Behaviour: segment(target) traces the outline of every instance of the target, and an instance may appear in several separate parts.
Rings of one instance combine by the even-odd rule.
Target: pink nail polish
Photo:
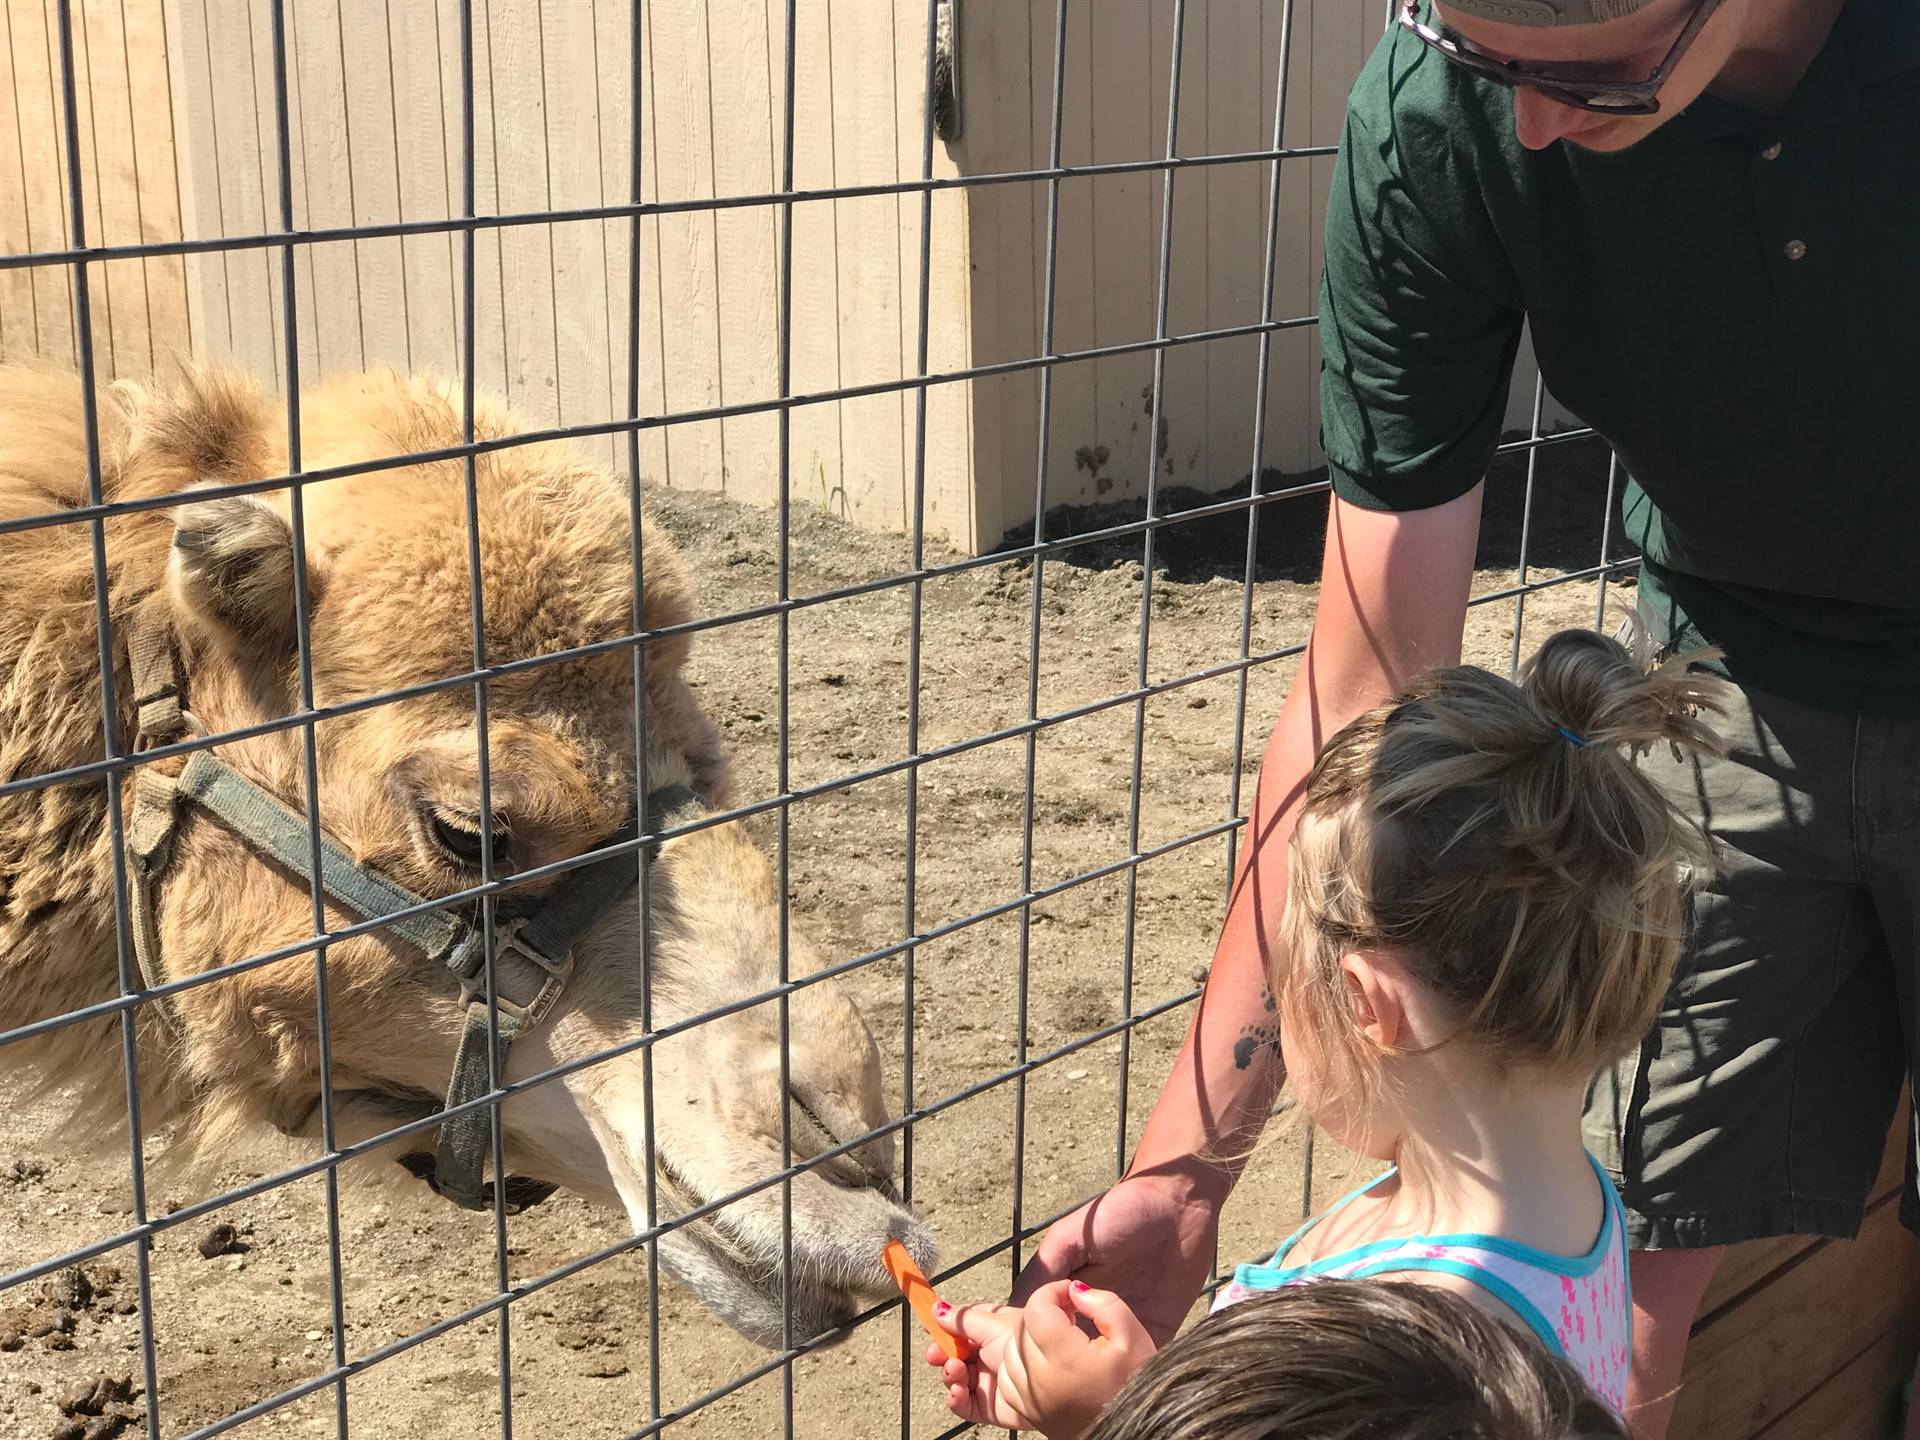
[[[943,1316],[950,1312],[952,1308],[950,1303],[943,1300],[935,1303],[933,1312],[937,1315]]]
[[[1077,1291],[1084,1292],[1089,1291],[1091,1287],[1083,1282],[1076,1280],[1072,1282],[1072,1288]]]

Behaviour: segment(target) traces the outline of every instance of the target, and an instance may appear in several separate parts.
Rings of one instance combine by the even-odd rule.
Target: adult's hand
[[[1174,1166],[1157,1171],[1135,1172],[1050,1227],[1014,1288],[1011,1303],[1024,1304],[1042,1285],[1071,1279],[1121,1296],[1158,1345],[1164,1345],[1180,1327],[1208,1278],[1213,1260],[1219,1208],[1228,1190],[1223,1180],[1210,1184]]]

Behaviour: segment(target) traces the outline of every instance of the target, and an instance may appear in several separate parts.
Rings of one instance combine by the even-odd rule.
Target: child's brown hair
[[[1721,744],[1700,714],[1716,709],[1721,682],[1679,658],[1649,671],[1622,644],[1592,631],[1569,630],[1550,636],[1514,683],[1471,665],[1431,671],[1395,701],[1364,713],[1327,743],[1310,775],[1293,845],[1285,936],[1275,952],[1274,992],[1310,1035],[1353,1037],[1353,1011],[1339,963],[1344,953],[1374,949],[1393,956],[1462,1015],[1450,1038],[1468,1038],[1497,1064],[1588,1071],[1636,1043],[1652,1022],[1678,956],[1689,886],[1711,866],[1706,840],[1636,763],[1636,754],[1660,742],[1718,754]],[[1363,1046],[1323,1043],[1336,1077],[1368,1083],[1373,1068]]]
[[[1627,1440],[1625,1427],[1560,1358],[1457,1295],[1424,1283],[1334,1279],[1260,1294],[1207,1317],[1136,1372],[1087,1432],[1083,1440]]]

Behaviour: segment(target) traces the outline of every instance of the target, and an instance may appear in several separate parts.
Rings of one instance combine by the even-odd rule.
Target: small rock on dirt
[[[96,1292],[91,1279],[78,1265],[57,1273],[43,1288],[46,1299],[54,1306],[73,1311],[84,1311],[91,1306]]]
[[[130,1376],[112,1377],[103,1375],[82,1383],[62,1396],[57,1403],[62,1414],[98,1416],[111,1404],[130,1402],[136,1394]]]
[[[34,1316],[26,1327],[27,1338],[39,1338],[60,1335],[70,1335],[75,1328],[76,1322],[72,1312],[62,1307],[56,1307]]]
[[[213,1259],[223,1255],[239,1253],[246,1248],[239,1239],[239,1233],[232,1224],[222,1223],[214,1226],[198,1243],[199,1253],[206,1259]]]
[[[137,1401],[139,1393],[128,1376],[101,1376],[82,1383],[59,1399],[58,1407],[64,1419],[52,1430],[53,1440],[111,1440],[127,1427],[144,1422],[145,1410]]]

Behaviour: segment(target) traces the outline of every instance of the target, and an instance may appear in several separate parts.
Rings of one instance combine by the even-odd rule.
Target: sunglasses
[[[1617,115],[1645,115],[1659,112],[1658,93],[1720,4],[1722,0],[1701,0],[1664,58],[1647,77],[1636,81],[1606,80],[1559,74],[1488,54],[1453,32],[1428,26],[1418,19],[1418,0],[1399,0],[1397,25],[1452,62],[1510,88],[1524,87],[1536,90],[1551,99],[1579,109]]]

